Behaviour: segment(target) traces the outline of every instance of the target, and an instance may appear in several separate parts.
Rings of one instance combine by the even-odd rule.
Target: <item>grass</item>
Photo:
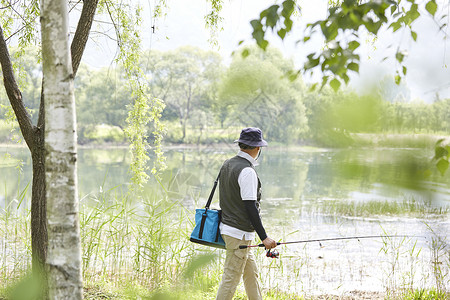
[[[354,144],[359,146],[374,147],[382,147],[405,148],[427,148],[431,149],[434,148],[436,141],[441,138],[447,135],[432,134],[426,133],[388,133],[382,134],[378,133],[374,134],[350,134],[354,141]]]
[[[323,202],[319,207],[310,207],[309,210],[316,210],[321,213],[341,216],[362,217],[385,216],[398,216],[421,217],[433,215],[440,215],[444,216],[449,213],[449,208],[435,208],[423,202],[413,200],[407,201],[405,198],[402,202],[394,201],[380,201],[374,200],[357,202],[328,201]]]
[[[168,300],[189,299],[214,299],[221,278],[224,255],[223,251],[192,244],[187,240],[193,227],[193,212],[184,208],[178,201],[169,198],[163,190],[147,191],[146,196],[139,199],[134,198],[117,186],[108,190],[100,189],[99,193],[86,196],[81,200],[80,211],[84,286],[86,299],[160,299]],[[430,247],[430,276],[434,286],[430,289],[417,289],[417,282],[413,281],[416,263],[423,257],[420,249],[403,241],[384,239],[380,251],[381,258],[386,261],[383,282],[388,299],[446,299],[448,290],[450,259],[449,251],[445,237],[441,237],[430,229],[434,237]],[[261,272],[261,280],[266,300],[323,299],[338,299],[330,295],[315,298],[302,291],[304,284],[313,286],[318,283],[314,275],[320,267],[327,272],[337,267],[326,260],[320,261],[311,258],[310,248],[305,247],[303,252],[273,260],[267,259],[261,249],[256,249],[255,255]],[[1,255],[0,260],[0,298],[14,299],[13,295],[29,280],[26,274],[30,267],[29,215],[7,206],[0,216]],[[423,204],[406,202],[401,203],[387,202],[347,203],[328,201],[316,212],[346,216],[399,215],[416,216],[431,213],[433,209]],[[247,299],[241,285],[234,299]],[[26,194],[22,191],[17,191],[18,199]],[[291,285],[299,292],[290,292]],[[357,273],[353,269],[343,271]],[[408,261],[407,266],[401,265]]]

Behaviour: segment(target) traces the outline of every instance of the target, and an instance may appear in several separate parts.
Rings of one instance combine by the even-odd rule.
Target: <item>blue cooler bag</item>
[[[219,210],[205,208],[203,209],[196,209],[195,220],[195,227],[190,237],[190,241],[201,244],[214,247],[221,248],[225,249],[225,244],[220,233],[219,226],[221,218],[221,211]]]
[[[190,237],[191,242],[197,243],[213,247],[225,249],[225,244],[220,233],[219,226],[221,219],[221,210],[211,209],[209,207],[211,203],[217,184],[220,174],[215,181],[214,185],[206,205],[205,208],[200,209],[196,209],[195,220],[195,226],[193,231]]]

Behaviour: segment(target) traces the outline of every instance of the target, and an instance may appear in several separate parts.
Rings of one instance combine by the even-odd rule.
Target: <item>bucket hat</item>
[[[247,127],[249,128],[245,128],[241,131],[239,139],[234,141],[235,142],[242,143],[249,146],[256,147],[264,147],[268,145],[268,143],[263,139],[262,135],[262,131],[258,128],[252,127]]]

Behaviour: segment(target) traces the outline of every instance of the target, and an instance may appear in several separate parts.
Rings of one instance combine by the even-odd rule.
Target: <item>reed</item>
[[[430,215],[443,216],[445,217],[449,212],[449,207],[442,207],[436,208],[425,202],[412,199],[404,199],[400,201],[383,201],[373,200],[357,202],[347,201],[349,202],[337,201],[326,201],[315,207],[313,206],[306,208],[311,212],[341,216],[363,217],[380,216],[404,216],[420,218],[421,217],[429,217]]]
[[[125,186],[106,187],[106,179],[98,192],[84,196],[80,202],[80,215],[85,299],[134,299],[138,298],[155,299],[213,299],[221,278],[224,255],[224,251],[190,243],[189,235],[193,227],[193,211],[184,207],[182,201],[171,198],[164,188],[148,190],[141,197],[135,197],[128,193]],[[370,275],[367,270],[374,267],[370,263],[354,264],[354,259],[367,260],[365,244],[355,242],[343,242],[335,245],[329,245],[330,251],[317,245],[285,246],[280,247],[281,257],[277,259],[266,258],[263,249],[253,249],[258,262],[265,299],[314,299],[314,294],[321,291],[325,283],[321,282],[323,275],[334,285],[337,293],[345,293],[345,282],[358,282]],[[382,261],[382,282],[385,289],[380,293],[390,299],[446,299],[449,289],[450,251],[445,233],[440,233],[428,226],[432,239],[427,250],[410,239],[391,239],[387,237],[380,242],[377,260]],[[17,279],[26,275],[30,267],[29,212],[27,208],[18,210],[14,204],[9,204],[0,214],[1,253],[0,260],[0,299],[11,294]],[[354,215],[359,211],[368,210],[362,216],[387,213],[413,216],[430,213],[422,205],[405,203],[399,207],[389,204],[348,204],[330,203],[320,208],[322,213]],[[305,228],[286,233],[284,229],[280,234],[284,240],[304,239]],[[343,253],[349,248],[353,248],[358,248],[353,258],[329,257],[334,253]],[[415,274],[424,272],[420,264],[427,264],[430,276],[418,279]],[[16,192],[17,203],[25,203],[26,191],[22,190]],[[245,299],[242,283],[238,289],[235,299]],[[431,262],[424,261],[431,256]],[[268,226],[269,231],[277,230]],[[319,209],[309,212],[315,214]]]

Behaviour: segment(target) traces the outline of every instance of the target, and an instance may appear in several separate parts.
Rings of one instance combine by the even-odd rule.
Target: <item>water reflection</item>
[[[319,205],[326,199],[355,202],[374,201],[415,201],[438,207],[448,207],[450,203],[450,191],[449,176],[440,176],[437,172],[424,180],[422,171],[428,167],[427,153],[422,150],[402,149],[355,149],[335,150],[267,148],[262,154],[257,171],[263,183],[263,194],[265,205],[271,210],[277,207],[299,207],[303,205]],[[162,174],[160,183],[153,179],[148,183],[147,190],[155,189],[161,183],[172,199],[185,199],[187,206],[202,204],[208,196],[210,189],[222,163],[236,152],[236,148],[191,149],[180,149],[166,151],[168,169]],[[128,167],[130,160],[128,149],[80,149],[78,163],[79,198],[117,187],[126,190],[129,180]],[[0,148],[0,205],[3,207],[18,197],[31,180],[31,162],[27,148]],[[27,199],[32,191],[28,190]]]

